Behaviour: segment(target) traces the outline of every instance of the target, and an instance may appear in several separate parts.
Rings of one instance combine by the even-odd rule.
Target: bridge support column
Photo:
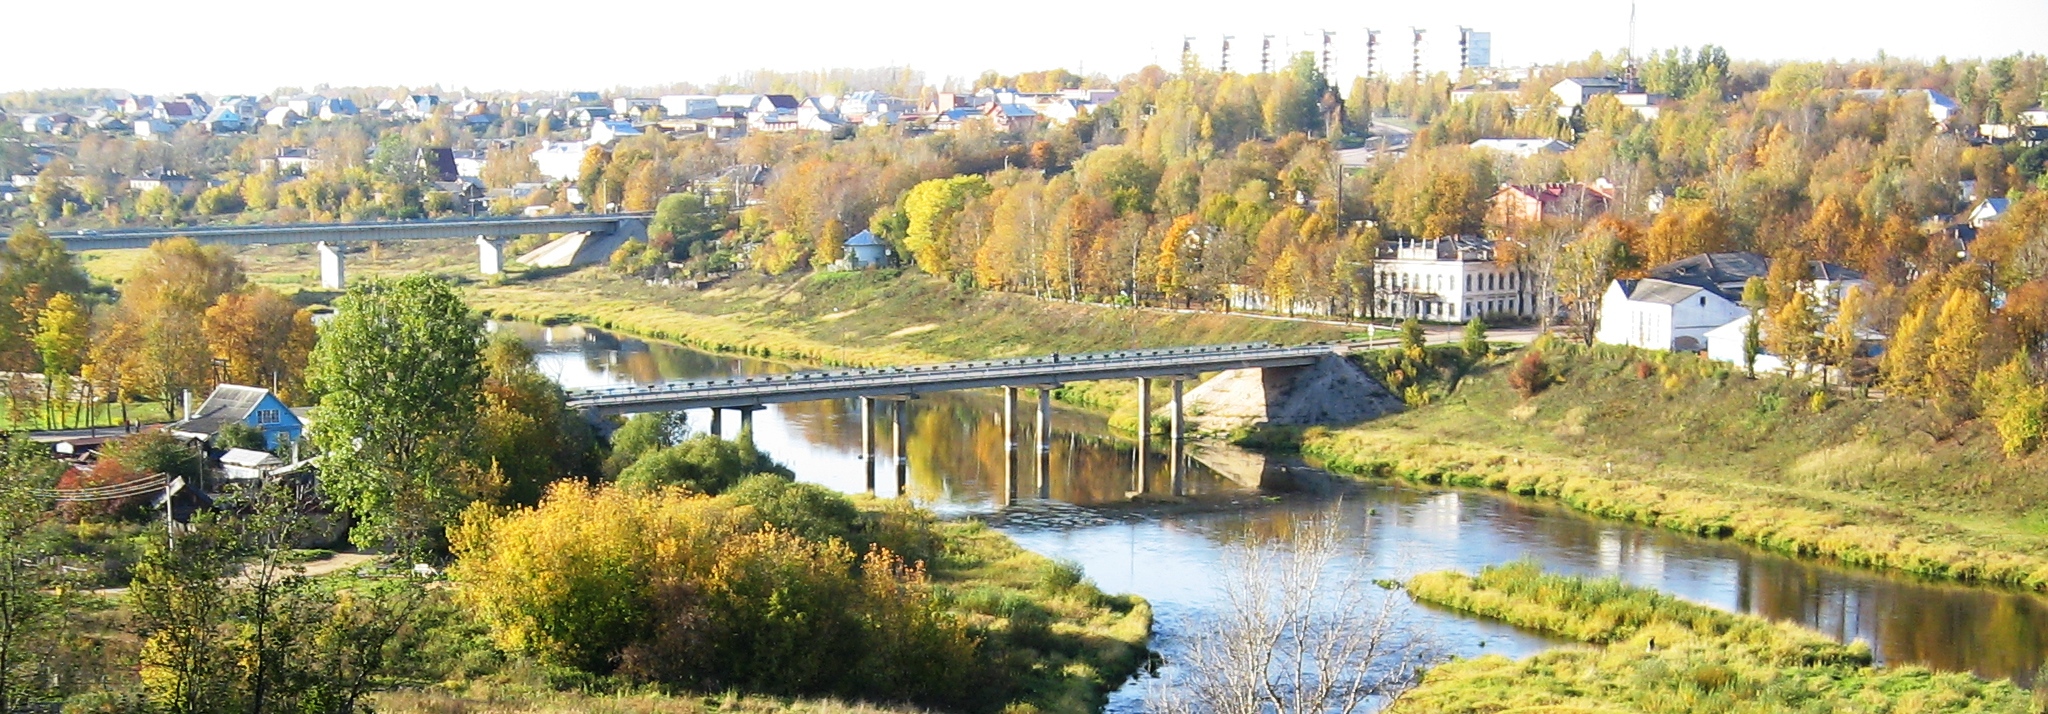
[[[1017,496],[1017,482],[1016,475],[1017,465],[1016,452],[1017,448],[1016,419],[1018,388],[1013,386],[1004,386],[1002,422],[1004,444],[1005,472],[1003,500],[1003,504],[1007,505]]]
[[[482,275],[498,275],[502,273],[504,244],[503,240],[479,235],[476,240],[479,251],[479,268]]]
[[[908,400],[900,400],[895,403],[892,433],[892,448],[895,464],[897,496],[907,495],[908,460],[907,451]]]
[[[1137,433],[1141,442],[1151,435],[1150,419],[1151,403],[1150,380],[1142,377],[1137,379],[1138,419]]]
[[[1042,499],[1050,498],[1050,456],[1051,442],[1050,437],[1051,399],[1052,385],[1046,385],[1038,388],[1039,404],[1036,422],[1038,473],[1038,497]]]
[[[1175,445],[1180,444],[1184,437],[1184,378],[1175,377],[1172,382],[1170,438]]]
[[[751,445],[753,441],[753,414],[765,408],[760,406],[737,407],[740,423],[739,430],[736,436],[736,440]]]
[[[325,241],[316,243],[316,250],[320,264],[321,286],[326,289],[333,290],[340,290],[345,288],[345,278],[343,257],[338,247],[328,245]]]
[[[873,415],[875,399],[871,397],[860,397],[860,427],[862,447],[862,458],[864,465],[867,491],[871,493],[875,491],[876,479]]]
[[[711,408],[709,426],[710,434],[715,437],[723,438],[722,427],[722,416],[723,410],[720,408]]]

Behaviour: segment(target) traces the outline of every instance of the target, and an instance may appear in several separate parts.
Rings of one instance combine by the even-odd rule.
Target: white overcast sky
[[[1614,52],[1628,43],[1630,0],[1408,2],[1191,0],[1026,0],[1022,2],[866,2],[803,0],[593,2],[586,0],[212,0],[200,3],[106,0],[82,4],[36,0],[0,0],[0,41],[10,59],[0,65],[0,90],[106,86],[142,92],[266,92],[281,86],[436,85],[452,90],[568,90],[710,81],[746,69],[794,70],[907,64],[925,72],[929,80],[1060,67],[1116,77],[1154,62],[1173,67],[1183,36],[1193,35],[1204,62],[1214,67],[1220,36],[1234,34],[1233,66],[1255,65],[1259,35],[1306,49],[1318,29],[1334,30],[1339,80],[1357,73],[1364,63],[1364,27],[1382,29],[1381,67],[1406,67],[1410,26],[1425,28],[1425,65],[1447,69],[1454,61],[1458,25],[1491,32],[1496,66],[1583,58],[1594,50]],[[1960,4],[1789,0],[1639,1],[1635,45],[1641,49],[1718,43],[1739,59],[1853,59],[1887,55],[1933,59],[2048,52],[2048,0],[1985,0]]]

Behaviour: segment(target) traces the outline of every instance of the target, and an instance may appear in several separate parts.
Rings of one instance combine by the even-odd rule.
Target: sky
[[[1405,69],[1410,53],[1408,27],[1424,28],[1424,66],[1444,70],[1455,65],[1459,25],[1492,33],[1495,66],[1523,66],[1617,51],[1628,45],[1631,0],[1404,2],[1315,1],[1265,4],[1240,0],[1030,0],[1018,3],[863,3],[836,1],[594,3],[557,0],[345,0],[334,2],[219,0],[197,4],[110,0],[86,4],[3,0],[0,35],[15,61],[0,63],[0,91],[69,87],[119,88],[144,93],[265,93],[281,87],[438,85],[445,90],[594,90],[705,81],[752,69],[796,70],[909,65],[931,81],[1059,67],[1117,77],[1152,63],[1175,67],[1183,37],[1191,36],[1204,63],[1214,67],[1222,35],[1235,35],[1232,65],[1243,70],[1256,64],[1260,36],[1274,34],[1277,46],[1301,50],[1320,44],[1318,30],[1334,30],[1335,78],[1341,82],[1363,71],[1366,27],[1381,29],[1380,66]],[[1964,58],[2048,52],[2048,0],[1980,0],[1943,15],[1937,5],[1896,1],[1720,0],[1711,3],[1641,0],[1635,4],[1637,49],[1718,44],[1736,59],[1795,60],[1862,59],[1877,56]]]

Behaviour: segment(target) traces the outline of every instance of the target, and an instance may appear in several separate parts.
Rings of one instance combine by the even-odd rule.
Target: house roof
[[[225,465],[251,468],[282,463],[280,459],[269,452],[256,450],[237,448],[230,448],[218,460]]]
[[[1587,88],[1603,88],[1620,90],[1624,83],[1618,78],[1606,77],[1572,77],[1562,80]]]
[[[850,247],[881,246],[885,244],[881,241],[868,230],[863,230],[847,239],[843,245]]]
[[[1623,290],[1630,300],[1637,302],[1672,305],[1691,298],[1706,289],[1697,285],[1651,278],[1622,282]]]
[[[800,101],[792,95],[782,94],[770,94],[764,96],[765,100],[773,107],[777,109],[795,109],[799,107]]]
[[[1650,277],[1668,281],[1696,285],[1713,290],[1732,301],[1738,301],[1744,284],[1752,277],[1764,277],[1768,273],[1770,260],[1753,252],[1731,252],[1700,254],[1649,269]],[[1863,280],[1864,276],[1858,272],[1839,265],[1817,261],[1810,261],[1809,271],[1813,279],[1835,281]]]
[[[192,417],[173,425],[173,429],[177,432],[210,436],[217,433],[229,423],[245,421],[251,412],[270,394],[268,390],[256,387],[222,384],[215,389],[194,413]]]

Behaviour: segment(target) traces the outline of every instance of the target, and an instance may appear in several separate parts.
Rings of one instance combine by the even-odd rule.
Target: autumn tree
[[[204,313],[223,295],[240,288],[245,281],[238,262],[219,245],[202,246],[187,237],[153,243],[136,266],[124,286],[111,320],[103,331],[106,341],[131,348],[120,351],[95,350],[94,362],[119,362],[98,367],[99,374],[120,373],[126,390],[151,395],[168,404],[176,402],[180,391],[202,389],[212,383],[211,356],[203,331]]]
[[[1969,285],[1960,285],[1952,289],[1942,303],[1926,364],[1926,372],[1934,394],[1937,398],[1958,399],[1965,397],[1980,366],[1980,357],[1988,327],[1989,301],[1982,292]]]
[[[299,398],[307,359],[317,339],[310,313],[268,287],[259,288],[222,294],[203,314],[202,331],[211,355],[223,366],[223,378],[230,383],[274,388],[288,402]]]
[[[13,233],[5,246],[0,248],[0,369],[19,372],[38,372],[40,352],[34,342],[38,321],[47,301],[57,294],[83,295],[88,287],[87,279],[61,241],[54,239],[32,222],[24,222]]]
[[[949,276],[956,267],[951,218],[963,208],[970,199],[986,194],[990,190],[987,181],[979,176],[957,176],[947,179],[936,179],[920,183],[904,196],[903,205],[908,221],[903,244],[922,270],[936,276]]]
[[[42,700],[49,681],[42,669],[52,650],[49,639],[66,627],[61,572],[48,539],[35,537],[34,531],[44,524],[51,507],[44,490],[55,487],[59,463],[49,458],[47,448],[21,435],[0,441],[0,711],[18,711]]]
[[[38,316],[34,342],[41,356],[48,397],[46,401],[56,413],[45,416],[45,424],[55,424],[67,410],[61,408],[73,402],[75,384],[73,380],[80,374],[87,353],[90,325],[89,311],[69,294],[59,293],[50,299]]]

